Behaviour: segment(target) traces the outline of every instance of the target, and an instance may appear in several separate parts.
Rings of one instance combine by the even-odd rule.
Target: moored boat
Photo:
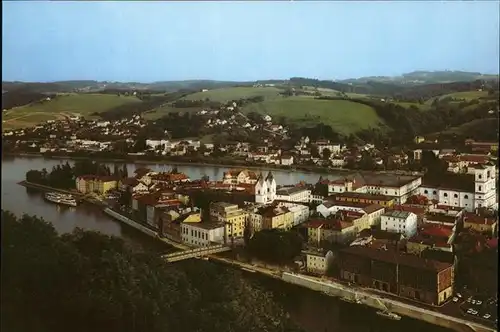
[[[385,318],[387,318],[393,320],[400,320],[401,318],[402,317],[394,313],[387,311],[377,311],[376,313],[381,316]]]
[[[51,202],[57,204],[76,207],[78,204],[76,200],[72,195],[66,194],[61,194],[53,192],[49,192],[44,195],[44,197],[46,200]]]

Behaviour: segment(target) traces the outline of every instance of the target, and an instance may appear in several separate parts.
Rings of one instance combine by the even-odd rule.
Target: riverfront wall
[[[390,311],[398,314],[427,322],[436,325],[462,332],[492,332],[496,330],[478,324],[461,319],[445,315],[432,311],[397,301],[380,297],[362,290],[353,289],[334,282],[324,282],[302,275],[285,272],[282,275],[282,280],[294,284],[311,289],[316,291],[320,291],[328,295],[353,300],[358,300],[364,305],[380,310],[385,310],[385,308]]]

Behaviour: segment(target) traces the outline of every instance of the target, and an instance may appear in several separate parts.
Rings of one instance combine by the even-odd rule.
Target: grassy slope
[[[478,99],[482,97],[487,97],[489,92],[485,91],[479,91],[476,90],[472,91],[456,92],[454,93],[442,95],[436,98],[443,99],[449,97],[459,99],[465,99],[463,100],[469,101],[474,99]],[[425,104],[430,105],[432,104],[435,98],[432,98],[425,102]]]
[[[4,128],[21,128],[35,125],[50,119],[59,119],[65,116],[74,115],[88,116],[95,112],[100,113],[108,110],[114,107],[129,103],[138,103],[141,101],[135,97],[131,97],[101,94],[68,94],[59,96],[55,99],[39,104],[33,104],[20,107],[4,112],[3,117],[3,124]]]
[[[143,113],[143,117],[148,120],[155,120],[160,118],[172,112],[177,112],[181,113],[188,112],[195,112],[200,111],[200,108],[176,108],[169,105],[166,105]]]
[[[303,126],[312,126],[318,123],[323,123],[329,125],[335,130],[341,133],[346,134],[352,133],[362,129],[379,126],[381,121],[373,109],[365,105],[345,100],[319,100],[311,98],[297,97],[291,97],[287,98],[281,98],[265,101],[261,103],[247,105],[244,109],[245,112],[257,112],[274,116],[284,116],[292,121],[296,122]]]
[[[210,90],[205,92],[200,92],[189,95],[183,98],[189,100],[203,100],[207,98],[213,101],[223,102],[227,101],[254,97],[261,96],[267,99],[277,98],[279,95],[280,89],[273,87],[261,87],[257,88],[251,87],[234,87],[230,88],[226,88]]]

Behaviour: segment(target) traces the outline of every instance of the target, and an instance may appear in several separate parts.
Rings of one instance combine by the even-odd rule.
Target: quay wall
[[[331,281],[325,282],[313,279],[307,276],[285,272],[282,275],[282,280],[294,284],[311,289],[311,290],[320,291],[330,296],[346,298],[353,300],[357,299],[361,301],[361,304],[380,310],[385,310],[386,307],[391,312],[427,322],[436,325],[452,329],[459,332],[492,332],[496,330],[478,324],[422,308],[374,295],[365,291],[354,288],[349,288],[343,285]]]

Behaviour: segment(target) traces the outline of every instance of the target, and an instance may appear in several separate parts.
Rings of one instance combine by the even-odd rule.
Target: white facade
[[[327,202],[322,204],[321,204],[316,207],[316,211],[322,215],[325,218],[336,213],[340,210],[353,211],[353,212],[364,213],[364,211],[362,207],[349,206],[346,204],[334,204]]]
[[[303,188],[296,187],[292,187],[288,188],[282,188],[276,191],[276,199],[285,201],[294,202],[309,203],[311,200],[311,191],[307,189]]]
[[[409,238],[416,234],[417,228],[417,215],[411,212],[401,211],[392,211],[386,213],[381,216],[381,229],[385,231],[403,234],[406,238]]]
[[[333,254],[330,250],[325,254],[321,253],[309,252],[305,253],[306,263],[306,269],[308,272],[323,275],[326,273],[329,267],[333,260]]]
[[[276,199],[276,189],[277,185],[275,179],[270,171],[268,175],[265,179],[261,174],[255,186],[255,199],[256,203],[262,204],[266,204],[271,203]]]
[[[293,216],[293,226],[296,226],[308,220],[308,219],[310,215],[310,210],[308,206],[297,204],[284,203],[283,206],[287,207],[290,212],[292,212]]]
[[[404,184],[398,187],[372,183],[363,183],[363,185],[356,183],[356,179],[349,179],[345,181],[331,181],[328,185],[328,193],[330,194],[348,192],[352,192],[367,193],[377,195],[394,196],[396,204],[404,204],[408,198],[416,193],[422,182],[422,177],[415,177]],[[362,179],[358,179],[359,182]]]
[[[181,236],[182,242],[188,245],[192,246],[203,247],[207,247],[215,243],[224,243],[224,224],[216,225],[212,224],[212,225],[205,224],[201,222],[199,223],[186,223],[182,222],[181,225]]]
[[[470,212],[474,211],[476,208],[487,207],[495,207],[497,199],[496,186],[496,171],[495,166],[482,166],[474,169],[474,192],[457,189],[447,188],[441,188],[429,186],[421,186],[419,189],[419,193],[431,200],[436,200],[441,205],[446,205],[456,207],[460,207]]]
[[[286,165],[288,166],[293,164],[294,160],[293,156],[288,156],[290,157],[282,157],[281,159],[281,163],[282,165]]]
[[[258,232],[262,230],[263,216],[255,212],[249,212],[247,216],[247,221],[250,226],[252,230],[252,232]]]

